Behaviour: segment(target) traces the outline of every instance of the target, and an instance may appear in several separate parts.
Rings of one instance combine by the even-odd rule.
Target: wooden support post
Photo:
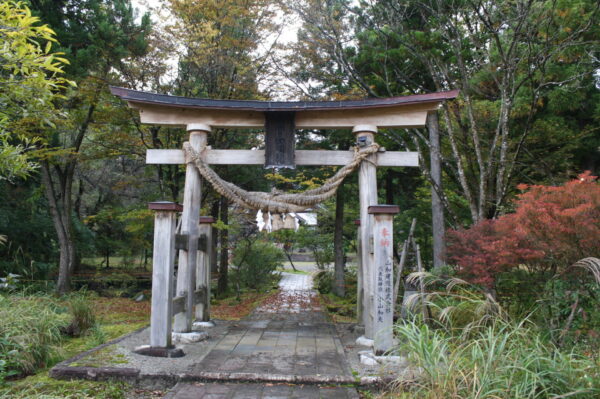
[[[201,237],[204,236],[205,244],[203,248],[199,248],[198,251],[196,277],[196,290],[204,289],[204,294],[202,299],[196,306],[195,313],[196,321],[210,321],[210,293],[211,273],[212,239],[212,228],[211,224],[215,222],[214,217],[204,216],[200,217],[199,233]]]
[[[439,126],[437,111],[428,112],[427,121],[427,127],[429,132],[430,154],[430,172],[433,185],[431,193],[432,203],[433,260],[433,264],[434,268],[442,267],[444,263],[445,241],[444,210],[440,195],[442,191],[441,166]]]
[[[369,339],[374,339],[374,330],[373,325],[375,317],[373,310],[375,282],[374,277],[374,260],[372,250],[372,242],[371,237],[373,221],[371,216],[368,212],[368,207],[377,204],[377,189],[376,164],[377,156],[374,154],[367,158],[365,162],[362,162],[359,168],[359,191],[361,230],[361,261],[363,272],[363,285],[364,293],[363,302],[364,306],[362,323],[365,325],[365,337]],[[374,136],[377,131],[377,127],[372,125],[358,125],[353,128],[359,146],[367,146],[375,142]]]
[[[181,205],[169,202],[155,202],[149,204],[149,209],[155,210],[153,257],[152,286],[151,311],[150,344],[151,348],[171,348],[173,282],[175,245],[175,233],[177,212],[183,211]]]
[[[374,215],[373,236],[374,264],[376,285],[375,298],[372,311],[375,313],[374,327],[374,351],[376,355],[380,355],[392,349],[393,343],[393,317],[394,313],[393,284],[393,216],[399,212],[398,206],[392,205],[377,205],[369,207],[368,213]]]
[[[361,238],[360,219],[356,219],[354,223],[357,227],[356,249],[357,275],[357,321],[361,323],[363,316],[364,307],[363,302],[364,295],[363,278],[363,272],[361,254]]]
[[[179,251],[179,259],[177,281],[177,296],[186,296],[186,312],[175,315],[174,332],[191,332],[194,314],[194,293],[196,286],[196,278],[197,250],[199,231],[199,216],[201,205],[201,177],[194,165],[188,163],[186,167],[181,232],[188,235],[188,249]],[[212,130],[209,125],[193,123],[186,127],[190,133],[189,140],[191,147],[196,151],[201,153],[206,146],[208,133]]]
[[[395,283],[394,284],[394,307],[396,306],[398,297],[400,283],[402,279],[402,274],[404,266],[408,256],[409,246],[413,239],[413,235],[416,227],[416,218],[413,218],[409,232],[408,238],[404,241],[400,261],[397,270]]]

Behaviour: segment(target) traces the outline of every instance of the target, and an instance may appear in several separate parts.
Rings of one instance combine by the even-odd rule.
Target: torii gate
[[[111,86],[111,92],[139,111],[141,123],[187,127],[191,147],[200,154],[205,163],[214,165],[231,164],[258,165],[291,167],[299,165],[343,166],[353,159],[353,151],[293,150],[294,138],[284,133],[299,129],[352,129],[359,146],[374,143],[378,128],[402,128],[425,127],[428,114],[434,113],[443,101],[455,98],[459,91],[453,91],[398,97],[344,101],[277,102],[261,101],[215,100],[162,95]],[[208,220],[200,224],[201,177],[193,165],[187,164],[184,192],[183,209],[176,204],[160,203],[149,204],[156,211],[153,262],[151,331],[150,346],[141,352],[156,356],[181,356],[180,351],[173,350],[171,330],[180,333],[192,332],[194,315],[200,321],[210,321],[209,310],[210,267],[207,261],[211,251],[202,246],[200,228],[209,234]],[[369,162],[362,162],[359,168],[360,238],[359,298],[363,298],[362,313],[366,339],[374,340],[375,352],[382,352],[391,349],[393,317],[392,239],[392,216],[399,211],[397,206],[378,205],[376,171],[376,166],[399,167],[418,167],[418,154],[414,152],[394,152],[382,150],[368,157]],[[275,132],[267,140],[267,150],[229,150],[213,149],[207,146],[208,136],[214,128],[264,128]],[[186,164],[184,151],[180,149],[147,150],[147,164]],[[173,293],[176,212],[182,211],[181,228],[187,242],[179,244],[179,262],[176,293]]]

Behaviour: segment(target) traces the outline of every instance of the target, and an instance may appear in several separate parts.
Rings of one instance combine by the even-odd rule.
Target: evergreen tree
[[[143,55],[147,47],[145,39],[150,29],[149,17],[145,16],[137,23],[129,0],[64,0],[58,1],[32,0],[31,5],[36,14],[55,30],[65,56],[70,62],[65,75],[77,82],[78,87],[65,93],[66,99],[56,104],[68,117],[52,129],[45,129],[45,145],[41,157],[43,184],[57,235],[60,249],[59,272],[57,290],[60,294],[68,291],[70,276],[79,261],[73,229],[75,178],[79,162],[85,157],[86,144],[84,139],[101,127],[96,125],[100,113],[110,113],[112,101],[106,85],[120,80],[119,71],[129,59]]]

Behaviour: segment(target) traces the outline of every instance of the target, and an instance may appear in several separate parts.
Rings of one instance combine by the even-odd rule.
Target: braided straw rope
[[[375,143],[365,148],[355,148],[354,156],[351,162],[338,170],[335,175],[326,180],[322,186],[299,193],[290,194],[274,192],[273,193],[246,191],[235,185],[224,180],[202,160],[200,154],[192,148],[189,142],[185,142],[183,148],[185,153],[186,163],[194,164],[199,172],[214,188],[220,194],[244,208],[280,214],[294,212],[301,212],[332,197],[344,179],[355,170],[364,161],[371,162],[366,158],[379,151],[379,145]]]

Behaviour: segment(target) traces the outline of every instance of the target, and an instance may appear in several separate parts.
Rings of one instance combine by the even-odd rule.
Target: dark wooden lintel
[[[182,212],[184,207],[180,204],[172,202],[166,201],[158,201],[156,202],[152,202],[148,203],[148,209],[156,211],[165,211]]]
[[[368,207],[368,213],[371,214],[395,214],[399,213],[399,207],[396,205],[373,205]]]

